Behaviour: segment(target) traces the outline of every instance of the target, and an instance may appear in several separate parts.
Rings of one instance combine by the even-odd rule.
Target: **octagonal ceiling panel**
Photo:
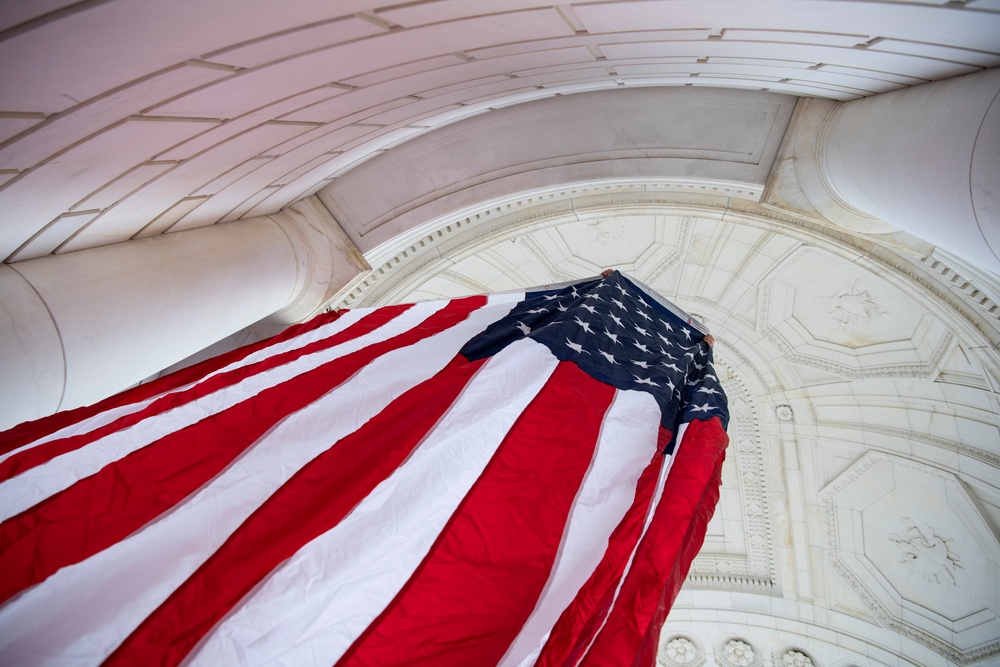
[[[962,664],[1000,653],[1000,542],[955,474],[890,454],[869,452],[823,490],[830,554],[835,569],[883,623]]]
[[[815,340],[854,349],[876,344],[909,340],[914,337],[922,315],[914,302],[885,281],[876,278],[867,271],[857,266],[847,266],[843,260],[816,250],[805,250],[784,266],[781,274],[782,282],[795,288],[792,316],[801,323]]]
[[[858,377],[878,375],[929,376],[934,373],[954,338],[946,326],[912,299],[880,277],[842,257],[814,248],[803,248],[788,258],[763,286],[759,294],[763,330],[794,362],[846,377]]]
[[[595,266],[608,266],[631,265],[641,263],[647,253],[653,251],[653,246],[657,239],[657,229],[656,220],[649,216],[606,216],[590,220],[583,220],[558,227],[557,232],[573,256],[584,258]]]

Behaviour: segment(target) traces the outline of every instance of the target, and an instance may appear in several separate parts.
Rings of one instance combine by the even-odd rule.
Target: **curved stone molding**
[[[895,231],[893,226],[848,204],[829,177],[829,167],[826,163],[824,148],[840,105],[830,100],[808,99],[802,100],[790,125],[795,130],[791,134],[792,140],[783,159],[790,159],[794,168],[794,185],[802,189],[808,203],[800,203],[799,210],[812,209],[828,220],[852,231],[864,234],[883,234]],[[769,199],[774,199],[779,193],[772,191]],[[787,188],[791,184],[787,181],[781,185]],[[782,200],[783,205],[793,203]]]
[[[506,234],[541,224],[553,224],[592,211],[603,211],[608,214],[629,209],[651,214],[673,211],[686,212],[696,218],[702,216],[721,217],[750,224],[760,224],[807,243],[829,248],[838,248],[847,255],[867,255],[866,264],[879,269],[900,284],[918,284],[949,309],[958,312],[977,333],[995,347],[1000,347],[1000,320],[995,313],[962,292],[956,293],[945,257],[935,256],[934,268],[873,244],[868,240],[833,230],[828,226],[803,217],[729,196],[724,186],[700,187],[689,184],[664,182],[644,184],[609,182],[568,184],[559,188],[532,190],[507,199],[472,207],[430,220],[365,255],[373,269],[345,285],[328,303],[330,308],[369,306],[389,302],[412,290],[412,285],[434,272],[442,256],[460,249],[468,251],[497,234]],[[927,369],[921,364],[913,372],[922,373]]]
[[[779,601],[773,598],[769,612],[766,604],[757,606],[758,611],[730,609],[707,600],[694,607],[687,605],[671,613],[666,622],[663,637],[683,636],[710,648],[712,663],[720,667],[730,666],[717,658],[723,646],[733,639],[747,643],[761,658],[760,666],[783,667],[781,657],[789,651],[798,651],[812,660],[814,667],[921,667],[943,663],[941,656],[921,645],[910,648],[901,648],[898,634],[889,629],[866,623],[859,626],[862,632],[841,630],[831,624],[835,617],[826,615],[820,608],[805,604],[796,605],[789,600]]]
[[[835,288],[826,301],[835,303],[825,313],[815,312],[805,315],[796,312],[795,306],[803,302],[825,308],[823,301],[812,296],[798,297],[794,278],[785,281],[771,280],[764,284],[759,291],[758,328],[789,362],[814,367],[845,378],[856,379],[883,377],[902,377],[929,378],[937,372],[941,359],[953,342],[953,336],[941,321],[929,315],[923,315],[913,306],[901,309],[909,316],[909,335],[894,333],[882,338],[869,326],[863,334],[855,324],[871,322],[877,315],[866,315],[868,304],[864,301],[854,306],[857,310],[845,311],[838,302],[838,295],[852,296],[850,290],[858,290],[857,282]],[[876,301],[869,299],[880,316],[885,314]],[[866,290],[855,295],[863,299]],[[903,301],[902,295],[897,295],[898,301]]]
[[[286,235],[295,253],[298,266],[296,292],[288,305],[266,318],[269,324],[285,325],[303,321],[316,314],[329,299],[343,286],[370,269],[365,259],[316,196],[311,197],[266,218],[275,223]]]
[[[883,625],[921,643],[953,661],[965,665],[1000,653],[1000,590],[982,583],[1000,581],[1000,543],[965,487],[953,473],[886,453],[869,452],[822,490],[830,561],[833,567]]]
[[[743,196],[754,201],[759,197],[794,105],[794,98],[772,93],[681,88],[641,88],[626,90],[595,91],[528,102],[458,122],[427,135],[416,137],[352,169],[318,192],[319,196],[361,250],[366,252],[425,221],[475,203],[503,198],[529,188],[558,186],[567,182],[613,177],[636,181],[662,178],[662,174],[676,174],[675,181],[704,186],[737,184]]]
[[[745,550],[745,556],[714,552],[712,544],[706,544],[692,564],[687,580],[696,587],[726,587],[749,590],[772,590],[777,586],[774,558],[774,542],[770,494],[766,479],[759,410],[744,380],[726,359],[726,351],[720,349],[715,362],[717,372],[729,398],[731,415],[729,433],[731,440],[730,456],[735,462],[736,471],[739,477],[735,485],[729,480],[724,485],[723,494],[736,485],[739,496],[739,505],[743,510],[744,541],[739,546]]]

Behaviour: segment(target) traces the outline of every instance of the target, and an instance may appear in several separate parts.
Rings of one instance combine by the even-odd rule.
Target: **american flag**
[[[728,410],[702,330],[680,311],[618,272],[554,289],[328,313],[255,346],[243,348],[91,406],[21,425],[0,438],[0,665],[160,665],[653,665],[660,627],[698,549],[717,500]]]

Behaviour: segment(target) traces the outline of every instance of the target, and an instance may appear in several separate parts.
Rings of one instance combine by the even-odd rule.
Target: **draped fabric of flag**
[[[555,289],[328,313],[250,348],[243,348],[90,406],[22,425],[0,435],[0,665],[353,665],[387,666],[654,665],[660,627],[698,549],[717,500],[728,410],[703,333],[667,304],[618,272]]]

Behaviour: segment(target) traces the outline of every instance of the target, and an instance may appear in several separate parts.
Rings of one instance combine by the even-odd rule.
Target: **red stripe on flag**
[[[39,582],[62,567],[79,562],[121,540],[162,514],[214,477],[278,421],[315,401],[374,359],[394,349],[404,347],[455,325],[486,302],[485,297],[473,297],[453,302],[411,330],[328,363],[260,393],[224,411],[171,434],[111,464],[0,525],[0,570],[6,574],[0,581],[0,602]]]
[[[604,416],[616,390],[591,379],[573,363],[561,362],[540,393],[523,412],[420,566],[394,600],[338,662],[338,666],[424,665],[437,667],[497,664],[530,614],[550,574],[570,509],[593,454]]]
[[[634,665],[654,665],[659,648],[659,641],[664,621],[683,584],[690,566],[702,546],[707,528],[719,499],[719,490],[721,486],[722,462],[721,460],[696,510],[695,518],[685,538],[678,561],[678,567],[673,568],[669,579],[665,584],[656,615],[648,627]]]
[[[336,320],[347,310],[321,314],[304,323],[291,326],[274,336],[208,359],[152,381],[134,387],[90,405],[63,411],[34,420],[24,422],[4,432],[0,438],[0,454],[4,454],[57,431],[65,427],[92,417],[107,410],[121,406],[139,402],[198,380],[215,371],[244,358],[253,353],[320,327]]]
[[[717,416],[707,421],[696,420],[689,423],[648,530],[644,536],[608,620],[579,667],[594,667],[602,665],[644,665],[650,667],[655,663],[655,639],[696,555],[704,540],[705,530],[718,501],[721,470],[728,438]]]
[[[181,587],[144,621],[108,659],[104,666],[144,664],[178,665],[205,634],[249,592],[275,568],[304,545],[332,528],[360,501],[400,465],[445,412],[485,360],[470,362],[458,355],[441,373],[403,394],[378,415],[305,466],[262,505]]]
[[[611,535],[604,556],[584,586],[580,588],[573,602],[566,608],[553,628],[535,664],[539,667],[553,667],[574,663],[590,643],[600,623],[606,615],[631,554],[641,536],[647,512],[657,486],[657,482],[663,459],[661,452],[672,437],[669,431],[661,428],[658,435],[657,451],[639,477],[633,502]]]
[[[29,469],[42,464],[58,456],[85,446],[107,435],[132,426],[150,417],[203,397],[264,371],[292,361],[302,356],[343,343],[369,333],[397,317],[411,306],[394,306],[379,310],[338,334],[297,349],[278,354],[247,366],[214,376],[183,391],[164,395],[139,411],[128,414],[90,432],[50,441],[15,454],[0,463],[0,481],[5,481]]]

